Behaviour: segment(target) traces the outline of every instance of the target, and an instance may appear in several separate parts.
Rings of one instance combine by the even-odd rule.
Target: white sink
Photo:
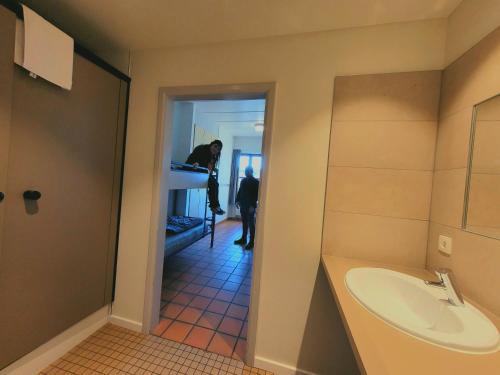
[[[433,344],[453,350],[471,353],[490,353],[499,349],[499,332],[488,318],[473,306],[465,302],[465,306],[453,306],[447,300],[446,291],[425,284],[423,280],[401,273],[381,268],[354,268],[347,272],[345,280],[348,289],[358,302],[374,314],[386,322],[408,334]]]

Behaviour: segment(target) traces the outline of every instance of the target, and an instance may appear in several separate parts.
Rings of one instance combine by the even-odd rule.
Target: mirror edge
[[[477,235],[488,238],[493,239],[499,240],[500,238],[495,236],[483,233],[469,229],[467,229],[467,219],[469,204],[469,199],[471,176],[472,165],[473,161],[474,143],[476,131],[476,121],[478,109],[480,105],[486,102],[495,98],[500,97],[500,94],[496,94],[481,101],[475,104],[472,109],[471,126],[470,125],[469,138],[468,153],[467,162],[466,177],[464,193],[464,204],[462,218],[462,224],[460,229],[465,232]]]
[[[467,232],[467,220],[468,212],[471,175],[474,147],[474,143],[476,127],[476,122],[478,107],[481,103],[481,102],[474,105],[472,110],[472,114],[469,135],[468,155],[467,160],[466,176],[464,194],[463,212],[461,229]]]

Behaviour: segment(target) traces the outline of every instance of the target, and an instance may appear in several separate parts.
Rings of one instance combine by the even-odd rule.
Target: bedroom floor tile
[[[156,325],[156,326],[152,332],[152,334],[157,336],[161,336],[172,322],[173,320],[166,318],[168,319],[161,319],[158,325]]]
[[[191,302],[189,306],[201,309],[203,310],[207,308],[211,301],[211,299],[206,297],[200,296],[196,296]]]
[[[229,303],[223,301],[217,300],[213,300],[207,308],[207,312],[208,311],[221,314],[225,314],[229,305]]]
[[[238,337],[242,327],[243,321],[233,318],[226,316],[223,320],[218,329],[218,331],[228,334],[232,336]]]
[[[161,306],[162,306],[160,323],[152,330],[152,334],[215,353],[240,360],[244,359],[246,351],[247,321],[253,253],[233,244],[234,240],[241,237],[241,223],[236,221],[226,221],[217,225],[215,235],[214,247],[210,249],[208,236],[167,258],[164,269]]]
[[[244,361],[245,353],[246,355],[247,341],[244,339],[239,338],[236,344],[236,346],[232,357],[238,360]]]
[[[236,341],[235,337],[221,333],[216,333],[207,349],[208,351],[217,353],[228,357],[232,355],[234,351]]]
[[[220,314],[212,313],[214,312],[205,311],[197,323],[197,325],[215,330],[217,329],[224,316]]]
[[[186,337],[193,327],[191,324],[184,323],[179,321],[174,321],[167,329],[162,335],[162,337],[175,341],[182,342]]]
[[[166,318],[175,319],[181,312],[184,308],[184,306],[173,303],[168,303],[161,311],[161,316]]]
[[[184,341],[185,344],[202,349],[206,349],[215,333],[215,331],[206,328],[198,327],[194,327],[188,336]]]
[[[203,312],[204,311],[194,308],[190,307],[186,307],[182,312],[177,318],[177,320],[193,324],[195,324],[198,320]]]

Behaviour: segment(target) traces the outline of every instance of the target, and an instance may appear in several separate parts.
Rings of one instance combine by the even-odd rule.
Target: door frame
[[[165,223],[167,218],[168,200],[168,180],[170,171],[171,151],[172,118],[173,102],[177,100],[227,100],[266,99],[265,118],[265,123],[262,152],[263,160],[259,193],[259,211],[256,226],[256,233],[253,261],[253,268],[247,344],[246,363],[250,365],[254,364],[258,319],[260,288],[260,280],[264,254],[263,247],[263,234],[270,163],[271,147],[271,137],[273,125],[276,83],[247,83],[237,84],[195,86],[163,87],[159,89],[159,96],[154,165],[153,195],[152,199],[146,285],[143,321],[143,331],[148,334],[159,321],[165,238]]]

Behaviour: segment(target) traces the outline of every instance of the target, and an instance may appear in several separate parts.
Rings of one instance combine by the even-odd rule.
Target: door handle
[[[36,201],[41,198],[41,193],[38,191],[37,191],[28,190],[23,193],[23,198],[27,200],[31,200]]]
[[[2,192],[0,192],[0,201],[1,203],[4,199],[5,198],[5,194]]]

